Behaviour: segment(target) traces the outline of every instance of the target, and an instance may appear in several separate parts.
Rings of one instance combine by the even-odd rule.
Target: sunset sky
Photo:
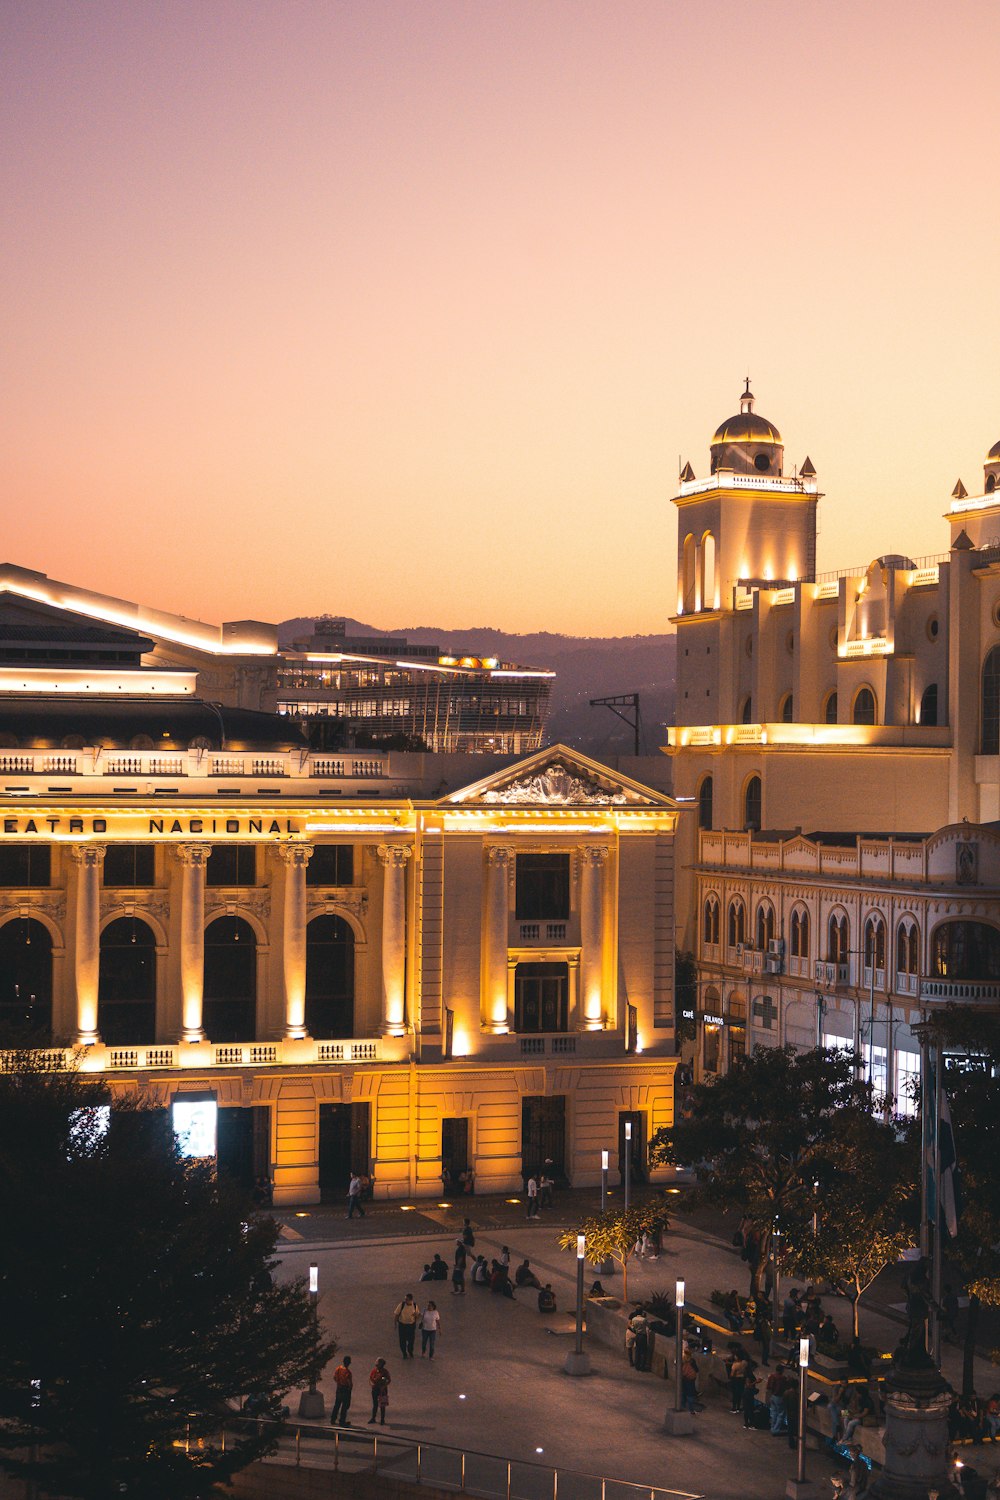
[[[3,336],[0,340],[0,463],[5,523],[3,560],[208,620],[344,612],[390,628],[426,624],[599,634],[663,631],[674,600],[677,459],[705,474],[712,430],[735,409],[748,370],[763,414],[782,428],[788,467],[810,454],[822,487],[819,569],[863,563],[880,552],[939,553],[949,544],[943,513],[956,477],[979,494],[985,450],[1000,437],[1000,242],[998,238],[1000,9],[995,0],[683,0],[271,0],[64,0],[7,0],[0,11]]]

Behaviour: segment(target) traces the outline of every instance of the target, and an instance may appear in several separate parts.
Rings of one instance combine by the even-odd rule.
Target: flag
[[[961,1185],[955,1148],[954,1136],[947,1094],[942,1086],[940,1097],[939,1138],[940,1184],[939,1198],[940,1211],[951,1238],[956,1238],[958,1230],[958,1219],[961,1209]]]

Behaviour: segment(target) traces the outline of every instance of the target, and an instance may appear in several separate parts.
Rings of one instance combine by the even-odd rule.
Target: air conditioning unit
[[[771,939],[768,943],[768,953],[773,956],[783,957],[785,950],[785,942],[783,938]]]
[[[783,960],[781,955],[769,952],[765,957],[764,972],[773,975],[780,975],[783,971]]]

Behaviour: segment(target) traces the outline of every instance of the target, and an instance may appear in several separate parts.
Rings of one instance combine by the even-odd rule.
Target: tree
[[[654,1210],[649,1203],[625,1208],[613,1208],[583,1220],[577,1228],[562,1232],[558,1241],[560,1248],[576,1250],[578,1234],[586,1235],[586,1259],[597,1268],[609,1258],[620,1268],[623,1279],[623,1300],[628,1300],[627,1276],[629,1263],[638,1240],[654,1220],[666,1230],[668,1221],[665,1211],[657,1204]]]
[[[1000,1019],[971,1007],[948,1007],[934,1015],[932,1024],[937,1040],[951,1052],[965,1051],[961,1066],[951,1066],[946,1072],[944,1082],[949,1101],[962,1187],[962,1206],[955,1237],[945,1238],[945,1257],[954,1264],[969,1299],[964,1336],[963,1395],[974,1393],[974,1360],[981,1306],[1000,1307],[1000,1173],[996,1172],[1000,1154]]]
[[[281,1395],[326,1365],[335,1345],[321,1338],[303,1283],[273,1284],[276,1221],[249,1216],[242,1197],[217,1179],[212,1166],[183,1159],[163,1109],[117,1106],[107,1115],[108,1092],[76,1071],[40,1068],[30,1054],[8,1054],[0,1064],[0,1196],[7,1210],[0,1258],[0,1470],[35,1481],[49,1492],[93,1500],[124,1492],[145,1497],[199,1497],[268,1450],[274,1440],[251,1431],[227,1440],[225,1454],[214,1444],[221,1418],[241,1396],[254,1393],[261,1413],[277,1415]]]
[[[789,1267],[810,1278],[844,1285],[852,1303],[852,1334],[855,1344],[860,1339],[859,1316],[861,1298],[888,1265],[895,1263],[916,1238],[918,1153],[912,1140],[901,1139],[893,1126],[865,1111],[847,1109],[832,1116],[830,1147],[816,1166],[816,1233],[800,1227],[788,1248]]]
[[[759,1297],[773,1229],[777,1224],[787,1246],[812,1223],[814,1183],[831,1150],[834,1117],[844,1109],[869,1114],[873,1103],[870,1089],[856,1078],[855,1058],[842,1052],[817,1049],[802,1053],[788,1048],[758,1048],[716,1080],[694,1087],[692,1115],[656,1132],[649,1146],[652,1164],[670,1163],[695,1167],[701,1200],[744,1212],[761,1232],[760,1260],[751,1269],[751,1296]]]

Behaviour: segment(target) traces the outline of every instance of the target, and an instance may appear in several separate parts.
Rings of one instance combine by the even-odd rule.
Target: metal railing
[[[379,1432],[368,1433],[365,1427],[338,1428],[325,1425],[289,1423],[274,1455],[263,1462],[289,1464],[317,1471],[366,1472],[464,1493],[469,1491],[492,1500],[655,1500],[659,1497],[671,1497],[675,1500],[705,1500],[705,1494],[623,1480],[579,1470],[550,1466],[528,1460],[515,1460],[458,1447],[403,1438]],[[230,1431],[246,1423],[237,1419],[227,1425]],[[270,1424],[258,1422],[261,1432]]]

